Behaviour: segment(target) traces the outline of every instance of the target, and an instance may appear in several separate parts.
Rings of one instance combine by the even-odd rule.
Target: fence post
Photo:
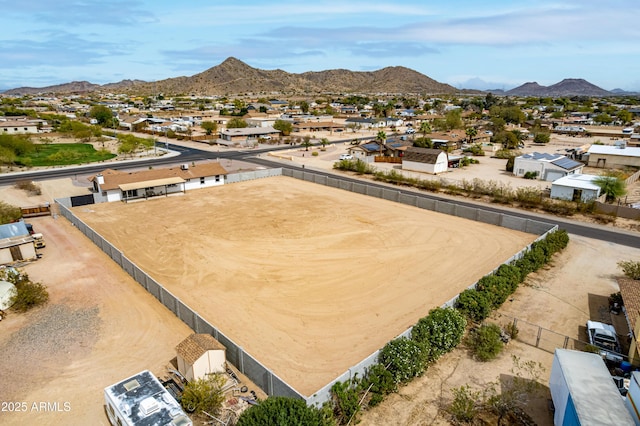
[[[569,341],[569,337],[567,336],[565,336],[565,340],[564,342],[563,349],[567,349]]]

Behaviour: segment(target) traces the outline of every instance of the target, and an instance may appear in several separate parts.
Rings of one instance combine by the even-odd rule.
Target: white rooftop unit
[[[115,426],[125,425],[130,426],[164,425],[177,426],[192,426],[192,421],[184,412],[179,404],[150,371],[146,370],[121,381],[104,389],[104,393],[107,415],[111,424]]]

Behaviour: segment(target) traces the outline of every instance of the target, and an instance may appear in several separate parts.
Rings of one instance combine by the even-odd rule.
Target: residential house
[[[10,121],[0,121],[0,134],[34,134],[39,133],[38,123],[25,120],[23,121],[12,120]]]
[[[564,155],[560,154],[554,154],[533,152],[535,153],[525,154],[515,158],[514,163],[514,171],[515,176],[523,177],[528,173],[535,173],[536,177],[544,181],[553,181],[561,177],[573,174],[580,174],[585,164],[570,159]]]
[[[368,163],[373,163],[376,156],[385,155],[385,148],[384,144],[380,144],[377,142],[369,142],[362,144],[358,145],[349,147],[347,150],[349,154],[353,155],[354,159],[364,161]]]
[[[566,200],[587,202],[595,200],[599,198],[601,193],[601,188],[593,182],[600,176],[585,174],[571,174],[552,181],[550,198]]]
[[[183,193],[189,190],[223,185],[227,171],[217,162],[207,162],[205,163],[193,163],[190,167],[187,163],[177,167],[162,169],[153,169],[134,172],[126,172],[108,169],[94,176],[89,180],[93,183],[94,197],[99,202],[127,201]]]
[[[354,127],[362,129],[369,129],[384,128],[387,122],[374,118],[349,117],[345,121],[345,127]]]
[[[272,137],[277,137],[280,135],[280,131],[276,130],[271,125],[266,127],[252,127],[223,129],[220,133],[220,138],[224,141],[232,142],[240,144],[241,143],[245,143],[249,141],[256,141],[260,138],[263,138],[267,136]]]
[[[402,170],[413,171],[435,174],[446,172],[448,168],[448,154],[444,151],[437,149],[413,147],[407,147],[404,153],[402,164]]]

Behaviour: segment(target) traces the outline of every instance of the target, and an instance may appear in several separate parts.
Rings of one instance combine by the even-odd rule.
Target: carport
[[[118,185],[118,187],[122,192],[122,199],[126,202],[131,199],[147,199],[151,197],[162,196],[162,195],[167,196],[171,193],[185,192],[185,179],[178,177],[169,177],[166,178],[129,183]],[[142,193],[139,192],[143,189]]]

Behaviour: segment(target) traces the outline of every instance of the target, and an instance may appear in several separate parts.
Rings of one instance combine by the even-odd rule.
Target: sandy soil
[[[183,196],[127,204],[113,203],[75,208],[76,214],[181,299],[304,395],[310,395],[408,328],[431,309],[444,303],[527,245],[535,236],[283,177],[276,177],[190,192]]]

